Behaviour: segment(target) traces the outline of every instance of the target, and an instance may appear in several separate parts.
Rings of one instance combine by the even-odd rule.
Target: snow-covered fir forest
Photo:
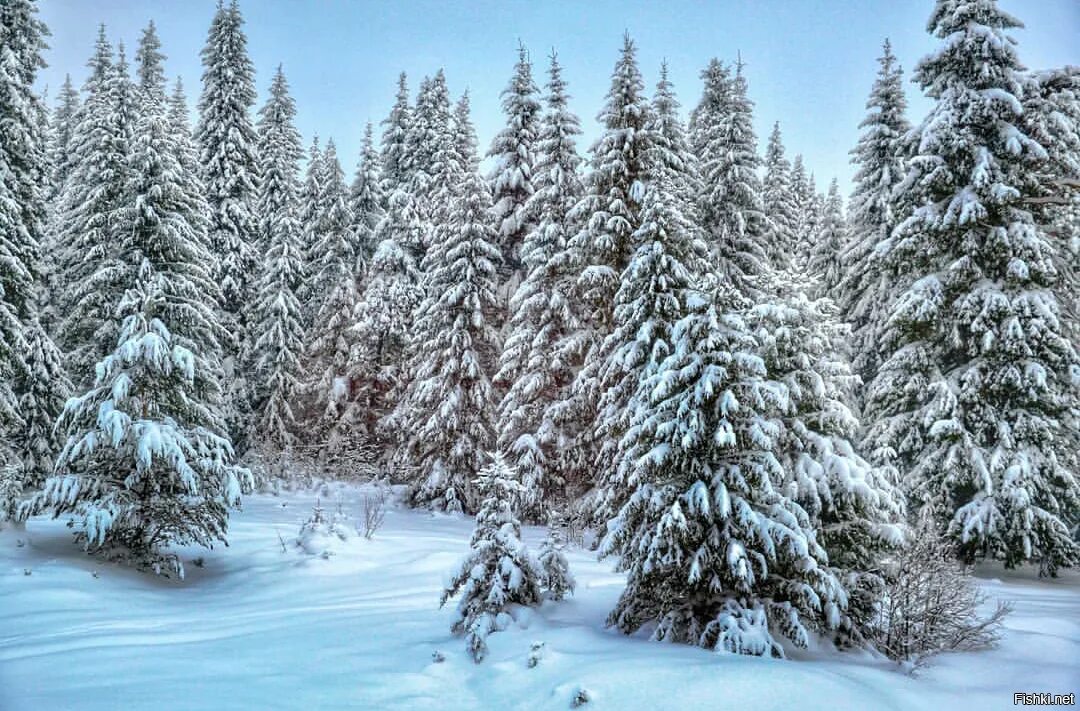
[[[480,147],[467,93],[452,94],[442,68],[386,86],[393,110],[364,130],[360,155],[340,155],[332,138],[302,137],[285,66],[258,67],[262,104],[237,0],[219,2],[205,38],[200,87],[174,83],[153,21],[129,49],[102,28],[87,58],[47,100],[38,91],[50,36],[33,0],[2,0],[0,17],[0,708],[14,708],[241,708],[718,708],[745,703],[765,708],[1012,706],[1012,692],[1080,692],[1080,447],[1080,67],[1028,68],[1014,32],[1023,25],[991,0],[926,0],[934,52],[904,67],[884,37],[861,124],[850,127],[853,189],[819,185],[776,124],[767,136],[754,133],[754,93],[737,55],[710,60],[695,86],[674,86],[666,67],[640,67],[634,37],[612,38],[610,86],[602,106],[579,106],[557,52],[524,47],[507,60],[501,132]],[[237,654],[292,678],[222,671]],[[599,138],[585,146],[579,113],[597,111]],[[156,644],[176,644],[183,662],[152,661]],[[924,95],[930,112],[911,116],[906,94]],[[158,675],[175,662],[185,674]]]

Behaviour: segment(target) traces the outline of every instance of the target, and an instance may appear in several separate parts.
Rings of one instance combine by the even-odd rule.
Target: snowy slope
[[[622,579],[584,550],[568,554],[579,585],[575,598],[546,606],[520,627],[490,636],[490,657],[480,666],[469,660],[461,641],[448,635],[451,608],[437,609],[440,588],[454,563],[465,553],[472,520],[393,509],[373,542],[355,536],[327,560],[281,549],[278,532],[291,544],[314,499],[313,494],[253,495],[232,519],[229,548],[190,552],[185,561],[203,554],[205,567],[188,566],[188,579],[178,584],[94,561],[72,545],[63,521],[33,520],[26,532],[0,531],[0,708],[4,711],[151,709],[567,709],[579,686],[590,690],[592,709],[974,709],[1012,708],[1012,691],[1080,691],[1080,576],[1072,572],[1054,583],[995,570],[985,584],[991,595],[1016,601],[1002,646],[991,652],[943,657],[918,678],[907,677],[868,656],[804,652],[799,660],[777,661],[717,655],[694,648],[654,643],[607,630],[602,623],[620,591]],[[531,642],[544,641],[546,654],[535,669],[526,667]],[[342,488],[343,510],[357,517],[359,491]],[[539,528],[526,531],[529,544],[539,543]],[[443,664],[431,661],[436,648],[447,656]],[[333,496],[322,500],[326,509],[336,506]]]

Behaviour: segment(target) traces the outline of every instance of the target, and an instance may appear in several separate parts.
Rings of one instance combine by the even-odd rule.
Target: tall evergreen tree
[[[795,252],[798,221],[796,194],[791,178],[791,166],[786,156],[778,121],[774,126],[767,145],[764,163],[765,174],[762,193],[765,213],[770,223],[771,233],[767,247],[772,263],[779,268],[784,268],[790,265]]]
[[[521,252],[526,236],[532,229],[534,217],[528,214],[527,205],[534,191],[535,151],[541,107],[538,89],[532,77],[532,64],[525,46],[519,44],[518,57],[512,78],[502,93],[502,105],[507,124],[496,136],[487,155],[495,161],[489,177],[493,199],[493,213],[499,235],[500,248],[502,252],[501,275],[507,287],[502,290],[507,301],[523,277]]]
[[[33,504],[51,508],[56,516],[70,515],[80,523],[78,534],[88,549],[126,558],[163,575],[184,575],[179,558],[160,549],[171,543],[209,545],[225,537],[228,506],[237,504],[247,472],[231,465],[232,447],[222,429],[217,396],[219,344],[225,333],[216,315],[217,287],[207,268],[209,261],[200,232],[207,230],[198,181],[183,173],[164,105],[151,102],[136,124],[124,201],[117,215],[120,239],[106,270],[124,294],[111,317],[121,320],[115,349],[98,363],[94,384],[84,394],[67,402],[59,423],[69,438],[57,461],[55,471]]]
[[[1025,201],[1040,192],[1038,176],[1049,155],[1030,135],[1031,125],[1021,106],[1027,80],[1008,31],[1021,25],[991,0],[937,0],[928,24],[929,32],[942,41],[938,49],[919,62],[914,76],[935,104],[917,131],[917,147],[902,187],[914,209],[883,246],[887,264],[900,275],[903,290],[892,305],[883,338],[888,354],[869,391],[870,447],[890,452],[918,506],[930,506],[965,558],[991,557],[1013,566],[1025,561],[1039,562],[1045,574],[1076,563],[1080,553],[1072,536],[1080,510],[1080,487],[1072,458],[1080,445],[1076,420],[1080,359],[1061,322],[1058,298],[1062,285],[1055,267],[1055,250]]]
[[[50,201],[55,200],[62,190],[72,168],[71,149],[73,136],[81,102],[79,94],[72,81],[70,74],[67,74],[51,115],[50,143],[48,148],[50,172]]]
[[[879,362],[877,350],[878,334],[886,321],[888,305],[895,294],[896,276],[888,273],[877,254],[877,248],[887,240],[899,220],[896,190],[905,173],[903,142],[910,126],[905,116],[906,100],[902,85],[902,71],[886,39],[879,62],[880,68],[867,101],[867,114],[859,126],[862,133],[852,153],[852,162],[856,167],[853,190],[849,203],[851,238],[842,258],[845,273],[838,290],[838,301],[844,317],[852,326],[853,367],[867,385],[872,380]]]
[[[36,463],[24,450],[22,463],[9,444],[22,441],[18,434],[38,413],[21,411],[13,384],[25,393],[38,384],[34,353],[27,352],[37,335],[27,331],[36,312],[34,297],[39,281],[39,262],[41,245],[45,232],[45,199],[49,179],[46,148],[41,121],[43,107],[32,86],[38,71],[44,64],[42,56],[48,29],[38,18],[35,4],[27,0],[14,0],[0,7],[0,518],[5,518],[21,488],[23,476],[19,471],[24,464],[34,469]]]
[[[570,396],[552,404],[552,421],[589,423],[594,421],[600,395],[598,375],[603,362],[598,350],[604,339],[614,328],[614,305],[621,275],[629,263],[633,252],[633,235],[641,225],[640,212],[651,161],[655,156],[653,135],[649,128],[651,111],[644,94],[644,85],[636,60],[636,46],[626,34],[613,74],[604,107],[597,118],[604,130],[591,149],[591,171],[588,175],[585,194],[569,215],[571,222],[582,226],[570,240],[568,257],[578,272],[573,298],[580,306],[584,333],[571,336],[571,344],[584,364],[576,375]],[[577,464],[563,463],[564,470],[575,468],[576,487],[591,486],[591,468],[597,443],[590,427],[586,426],[568,454]]]
[[[349,208],[352,218],[352,228],[354,242],[360,258],[366,262],[372,257],[377,245],[376,230],[386,211],[386,197],[383,190],[384,185],[381,173],[379,156],[374,146],[373,127],[369,122],[365,128],[360,158],[350,191]]]
[[[475,511],[480,502],[472,478],[481,467],[484,455],[494,444],[494,397],[490,380],[499,339],[492,323],[496,301],[496,271],[500,256],[490,211],[491,196],[486,184],[474,169],[460,173],[443,232],[424,260],[425,297],[415,315],[410,382],[394,414],[395,423],[405,435],[400,452],[416,469],[412,502],[449,511]],[[440,154],[457,153],[452,131],[447,133]],[[462,162],[469,164],[473,159],[464,155]]]
[[[102,27],[91,64],[92,73],[87,83],[87,94],[73,138],[73,150],[77,157],[63,197],[62,217],[65,227],[61,237],[65,246],[63,272],[64,298],[61,304],[65,317],[60,330],[60,339],[69,357],[69,372],[76,387],[82,387],[93,381],[94,364],[115,347],[119,324],[115,318],[115,309],[124,293],[117,285],[117,276],[105,267],[114,258],[116,246],[123,238],[119,214],[127,199],[127,189],[133,165],[130,160],[137,101],[122,49],[115,65],[110,59],[111,52]]]
[[[257,224],[252,210],[257,190],[258,161],[255,151],[256,136],[249,112],[255,101],[254,69],[247,51],[247,38],[242,28],[243,20],[236,0],[226,5],[220,0],[201,54],[203,66],[203,88],[199,103],[200,120],[195,131],[201,153],[199,160],[211,212],[209,238],[215,257],[215,277],[221,288],[222,308],[236,320],[241,332],[239,340],[231,347],[234,353],[240,353],[243,341],[242,311],[251,294],[250,278],[256,271],[255,239]]]
[[[34,319],[26,326],[26,370],[17,408],[23,424],[16,434],[21,457],[23,486],[26,491],[39,489],[53,469],[54,460],[60,451],[61,441],[53,427],[72,391],[64,366],[62,355],[40,322]]]
[[[812,241],[803,251],[808,257],[807,270],[819,279],[814,296],[837,298],[839,283],[843,276],[843,267],[842,254],[845,246],[849,243],[848,226],[843,213],[843,205],[837,180],[833,179],[830,185],[824,213],[821,222],[814,231]]]
[[[250,356],[256,385],[254,389],[255,431],[251,439],[269,447],[282,448],[294,442],[295,416],[292,405],[299,390],[300,358],[304,344],[300,308],[296,293],[304,277],[304,256],[300,248],[301,228],[298,218],[298,163],[302,153],[301,138],[294,124],[297,109],[280,64],[270,87],[270,98],[260,111],[257,127],[260,168],[257,212],[260,217],[259,243],[266,246],[264,267],[260,275],[253,322],[257,328]]]
[[[540,121],[533,178],[534,191],[526,210],[538,220],[522,247],[522,259],[527,275],[510,302],[511,319],[508,334],[501,353],[495,382],[507,390],[498,407],[498,445],[518,472],[525,491],[522,503],[522,515],[531,520],[542,520],[546,503],[563,483],[557,456],[567,435],[546,416],[549,405],[566,398],[574,375],[574,348],[568,342],[578,332],[578,318],[571,296],[573,273],[567,259],[567,243],[572,230],[568,214],[584,193],[579,173],[581,161],[576,149],[576,137],[581,134],[579,119],[568,108],[569,94],[556,56],[552,54],[547,87],[546,109]]]
[[[160,50],[161,44],[152,19],[143,31],[135,57],[138,65],[137,76],[139,89],[145,97],[153,97],[154,101],[160,103],[164,101],[166,85],[163,63],[166,57]]]
[[[408,171],[407,138],[411,128],[412,116],[412,108],[409,103],[409,94],[406,75],[403,71],[398,77],[398,90],[395,97],[395,102],[389,115],[381,122],[384,127],[381,140],[381,157],[383,188],[388,197],[396,190],[408,183],[409,176]]]
[[[694,122],[691,132],[691,144],[700,161],[701,185],[698,201],[698,212],[719,278],[733,286],[737,293],[749,300],[760,294],[770,269],[766,243],[768,232],[758,168],[760,164],[753,127],[753,106],[747,95],[747,84],[740,68],[734,77],[715,58],[702,73],[704,84],[702,99],[693,112]]]
[[[316,172],[317,192],[314,205],[305,209],[304,220],[313,218],[306,239],[308,248],[307,261],[309,287],[304,297],[310,300],[308,306],[317,317],[330,295],[344,280],[355,278],[358,253],[356,247],[349,201],[349,193],[334,142],[330,138],[321,154],[315,154],[319,163],[313,163],[309,170]]]

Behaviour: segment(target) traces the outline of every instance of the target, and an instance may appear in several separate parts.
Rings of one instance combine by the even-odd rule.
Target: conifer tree
[[[130,153],[137,102],[122,49],[115,64],[111,60],[111,51],[102,26],[91,64],[92,72],[86,87],[86,97],[73,138],[73,151],[77,158],[63,195],[62,218],[64,227],[61,238],[65,246],[63,272],[64,298],[60,306],[65,317],[60,329],[60,342],[69,356],[68,370],[76,387],[83,387],[92,381],[94,364],[115,347],[119,324],[114,317],[116,305],[125,293],[117,286],[116,275],[103,267],[114,257],[116,244],[122,239],[119,214],[128,198],[126,192],[132,168]]]
[[[837,180],[833,179],[830,185],[822,220],[813,234],[813,241],[803,250],[808,256],[807,268],[810,274],[815,275],[819,280],[813,295],[820,297],[829,297],[835,299],[838,295],[838,286],[843,276],[843,264],[842,255],[844,247],[849,243],[848,228],[843,212],[843,207]]]
[[[300,196],[300,222],[303,231],[301,247],[304,254],[304,270],[307,275],[315,270],[310,261],[316,257],[322,223],[322,184],[324,180],[324,163],[318,135],[314,135],[308,152],[308,159]],[[316,292],[314,280],[305,279],[298,293],[306,327],[310,327],[317,310],[315,294]]]
[[[766,369],[747,326],[730,308],[733,293],[714,304],[700,304],[674,326],[672,352],[655,372],[642,382],[630,429],[624,439],[612,483],[628,492],[600,547],[603,554],[620,556],[617,568],[628,572],[628,583],[608,621],[628,634],[654,623],[652,638],[742,654],[784,656],[775,634],[782,635],[798,646],[806,646],[811,630],[837,629],[846,605],[845,589],[831,570],[807,512],[779,487],[783,470],[776,453],[780,431],[775,405],[783,402],[783,390],[766,379]]]
[[[304,277],[304,256],[300,248],[301,228],[298,218],[298,164],[302,151],[300,136],[294,125],[296,110],[283,70],[279,66],[272,82],[269,99],[259,112],[258,129],[260,168],[257,213],[260,217],[259,243],[266,246],[265,265],[260,275],[253,322],[257,329],[250,357],[256,385],[254,389],[255,430],[252,439],[271,447],[284,448],[295,441],[294,431],[296,420],[292,405],[299,390],[300,358],[304,345],[300,309],[296,293]]]
[[[791,166],[786,156],[778,121],[774,126],[767,145],[764,163],[765,175],[763,185],[763,201],[765,213],[770,223],[771,233],[767,247],[773,265],[779,268],[785,268],[791,264],[791,257],[795,254],[798,219],[795,190],[791,178]]]
[[[901,276],[902,291],[893,302],[882,338],[888,354],[870,389],[868,407],[873,424],[868,440],[872,450],[885,451],[903,474],[916,506],[930,507],[966,560],[983,557],[1003,560],[1010,567],[1026,561],[1039,562],[1045,574],[1076,563],[1080,553],[1072,535],[1080,508],[1080,487],[1074,467],[1078,441],[1076,419],[1080,360],[1060,318],[1059,296],[1063,287],[1055,267],[1054,248],[1025,200],[1040,193],[1038,176],[1049,155],[1030,135],[1031,125],[1021,106],[1027,82],[1009,31],[1021,24],[990,0],[937,0],[927,28],[942,44],[918,64],[914,76],[935,104],[916,132],[915,150],[901,188],[914,209],[883,246],[887,266]]]
[[[367,263],[372,256],[377,245],[376,230],[385,213],[386,207],[386,197],[383,191],[384,184],[381,174],[379,156],[375,149],[373,138],[373,127],[369,122],[365,128],[360,159],[350,191],[349,208],[352,218],[353,239],[360,259]]]
[[[222,308],[236,320],[241,333],[238,342],[232,345],[234,355],[241,351],[244,338],[242,312],[251,295],[250,279],[256,272],[255,237],[258,228],[252,211],[257,189],[256,135],[249,113],[255,101],[254,69],[247,52],[247,38],[242,28],[243,20],[236,0],[227,4],[220,0],[201,54],[203,66],[203,88],[199,103],[200,118],[196,131],[200,152],[199,160],[210,210],[209,242],[214,252],[216,268],[215,277],[221,288]]]
[[[47,475],[52,472],[54,460],[60,451],[61,443],[53,427],[71,393],[71,386],[64,368],[62,355],[38,320],[31,320],[26,329],[26,371],[18,404],[22,425],[17,435],[23,470],[23,486],[28,491],[40,489]]]
[[[219,344],[225,333],[215,313],[217,287],[207,269],[209,261],[200,232],[207,230],[200,200],[178,161],[164,105],[153,108],[140,116],[136,126],[125,199],[117,215],[120,239],[108,270],[125,293],[113,313],[121,320],[115,349],[99,362],[92,387],[66,404],[59,425],[69,438],[56,463],[55,472],[31,506],[51,508],[56,516],[69,515],[79,523],[78,535],[88,549],[130,560],[159,574],[184,576],[179,557],[163,550],[165,545],[195,543],[208,546],[225,537],[228,507],[237,503],[249,473],[232,465],[232,446],[223,431],[218,410]]]
[[[381,155],[383,191],[389,198],[394,192],[408,184],[410,179],[408,149],[407,143],[412,123],[412,110],[410,106],[406,74],[403,72],[399,75],[397,92],[394,104],[389,115],[382,123],[384,127],[381,142]]]
[[[79,94],[73,83],[69,74],[67,74],[51,115],[49,154],[48,161],[50,168],[50,201],[55,200],[62,190],[72,167],[71,151],[72,139],[81,102]]]
[[[349,193],[333,140],[330,139],[318,158],[319,162],[311,167],[311,171],[317,171],[318,194],[315,206],[306,211],[304,217],[314,216],[315,221],[307,236],[309,249],[307,260],[310,286],[306,297],[312,301],[309,305],[317,316],[330,294],[342,281],[355,278],[358,253],[352,228],[352,216],[349,206]]]
[[[562,473],[558,471],[558,456],[566,433],[546,416],[549,406],[567,397],[574,375],[575,357],[572,340],[578,332],[578,317],[571,298],[574,274],[567,258],[567,243],[572,230],[568,215],[584,192],[579,173],[581,160],[576,149],[576,137],[581,134],[579,119],[568,108],[569,95],[556,55],[551,56],[545,111],[540,121],[533,178],[535,189],[526,210],[538,220],[522,247],[522,259],[527,275],[510,302],[509,333],[502,348],[495,383],[507,389],[498,409],[498,445],[518,472],[525,491],[521,513],[527,520],[541,520],[546,502],[562,483]]]
[[[696,224],[696,198],[701,190],[698,159],[691,150],[686,130],[679,116],[680,104],[669,76],[667,61],[661,63],[660,74],[651,103],[651,120],[650,129],[653,134],[655,155],[654,160],[663,168],[674,183],[675,194],[684,202],[680,209]]]
[[[757,172],[760,164],[753,127],[753,106],[747,95],[747,84],[740,67],[734,76],[715,58],[701,74],[704,81],[703,97],[693,112],[694,124],[690,133],[691,144],[700,161],[701,184],[697,208],[716,273],[746,299],[753,299],[760,294],[770,269],[769,257],[766,248],[768,229],[762,201],[762,186]]]
[[[561,464],[564,470],[575,468],[576,487],[587,488],[591,485],[591,469],[597,442],[589,424],[594,421],[600,398],[598,375],[603,362],[598,350],[604,339],[614,328],[614,305],[621,275],[629,263],[633,252],[633,234],[641,226],[640,212],[650,165],[655,156],[653,135],[649,128],[651,110],[644,96],[644,85],[636,60],[636,46],[626,34],[613,74],[604,107],[598,116],[603,132],[591,149],[591,171],[588,176],[585,194],[569,215],[570,221],[582,226],[570,240],[568,257],[578,273],[574,290],[574,301],[579,305],[584,332],[572,336],[572,348],[583,362],[575,377],[570,396],[552,404],[551,421],[569,422],[575,420],[584,425],[567,455],[577,461]]]
[[[522,493],[522,487],[513,471],[499,455],[494,455],[493,462],[480,470],[476,483],[482,501],[470,545],[473,550],[459,565],[442,595],[439,606],[444,606],[451,597],[461,594],[451,629],[455,634],[465,634],[467,648],[475,662],[482,662],[488,651],[486,639],[490,633],[506,627],[509,605],[539,606],[543,599],[542,586],[544,575],[541,564],[521,540],[520,524],[515,510]]]
[[[138,67],[137,71],[138,87],[144,97],[152,97],[153,101],[160,103],[164,101],[166,84],[163,63],[166,57],[160,50],[161,44],[152,19],[143,31],[135,57]]]
[[[435,237],[436,227],[446,223],[449,199],[453,192],[461,168],[457,153],[447,141],[453,142],[451,106],[444,72],[441,68],[433,78],[425,78],[420,87],[415,108],[406,138],[406,154],[408,158],[409,188],[413,194],[417,213],[425,224],[425,240],[422,252],[417,256],[421,259]],[[452,159],[448,162],[439,161],[439,157]]]
[[[35,315],[35,290],[39,283],[39,264],[41,244],[45,233],[45,200],[49,177],[41,119],[44,109],[32,86],[38,71],[44,64],[41,55],[49,29],[36,17],[37,7],[27,0],[14,0],[0,7],[0,518],[5,517],[22,485],[22,465],[35,465],[24,455],[22,464],[9,444],[18,442],[17,434],[36,413],[21,411],[13,384],[24,392],[37,385],[34,355],[27,350],[36,336],[27,329]]]
[[[902,85],[902,71],[886,39],[879,62],[880,68],[867,101],[867,114],[859,126],[862,133],[856,146],[851,152],[856,171],[849,207],[851,238],[842,257],[845,272],[838,290],[838,301],[844,317],[852,326],[852,348],[854,369],[867,385],[872,380],[879,362],[877,349],[879,332],[886,320],[888,306],[895,293],[896,275],[890,275],[877,255],[877,247],[886,241],[899,220],[897,188],[905,173],[903,139],[911,128],[905,116],[906,100]]]
[[[795,204],[797,221],[796,238],[797,253],[803,256],[808,255],[812,248],[814,236],[819,228],[814,207],[814,203],[817,196],[813,183],[805,167],[803,155],[798,153],[792,162],[791,182],[795,197]]]
[[[415,315],[412,344],[411,379],[394,413],[394,426],[405,435],[399,452],[416,471],[412,497],[414,503],[448,511],[475,511],[479,502],[470,476],[481,468],[484,453],[494,445],[494,399],[490,378],[497,352],[498,337],[492,323],[496,301],[496,271],[500,256],[490,212],[490,191],[475,169],[459,174],[454,197],[447,200],[449,213],[439,240],[433,244],[424,261],[425,297]],[[440,153],[445,156],[456,152],[452,131],[446,134]],[[463,163],[472,163],[467,155]]]
[[[512,78],[502,93],[502,106],[507,125],[495,136],[488,154],[495,162],[489,177],[493,199],[493,214],[499,235],[499,245],[503,256],[500,271],[502,282],[507,286],[502,290],[506,301],[523,278],[521,252],[526,236],[531,231],[534,217],[527,212],[527,205],[534,191],[535,152],[541,108],[538,89],[532,77],[532,64],[525,46],[519,44],[518,57]]]

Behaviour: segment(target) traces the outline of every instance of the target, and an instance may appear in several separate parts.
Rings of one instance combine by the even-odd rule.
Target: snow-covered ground
[[[450,607],[438,609],[441,585],[468,545],[472,519],[437,516],[393,507],[373,541],[357,536],[339,546],[330,559],[305,555],[292,546],[300,524],[310,513],[315,494],[251,495],[231,520],[230,547],[206,551],[193,549],[183,558],[205,557],[204,567],[187,564],[187,578],[179,584],[96,561],[76,548],[62,521],[32,520],[26,532],[0,531],[0,708],[4,711],[79,711],[86,709],[567,709],[579,688],[587,689],[592,699],[586,709],[998,709],[1013,708],[1012,692],[1080,692],[1080,575],[1071,572],[1054,582],[1040,582],[1031,575],[984,571],[987,592],[1015,603],[1001,647],[989,652],[941,657],[915,679],[870,656],[807,651],[785,661],[735,657],[623,636],[602,624],[620,591],[623,577],[585,550],[568,553],[579,590],[563,603],[549,603],[518,626],[489,637],[490,655],[480,666],[470,660],[461,641],[449,635]],[[344,512],[358,519],[360,490],[339,488]],[[544,642],[544,655],[535,669],[527,665],[532,642]],[[530,529],[526,541],[537,545],[542,531]],[[325,508],[336,508],[336,494],[322,499]],[[431,658],[437,649],[446,656],[441,664]],[[279,532],[290,548],[283,554]]]

